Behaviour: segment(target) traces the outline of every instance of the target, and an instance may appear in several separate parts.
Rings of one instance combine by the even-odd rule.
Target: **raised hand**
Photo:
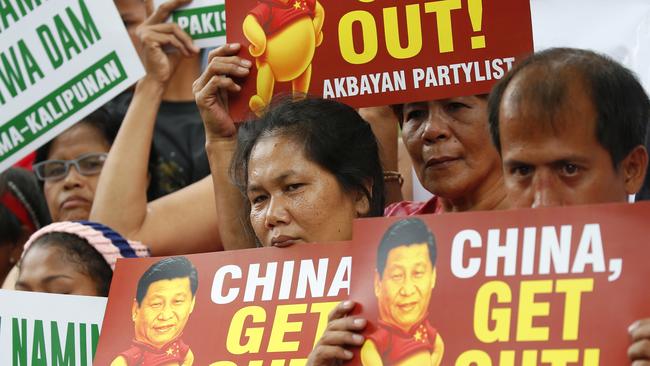
[[[160,5],[157,9],[153,10],[152,0],[147,0],[146,5],[148,18],[140,25],[136,28],[136,33],[142,43],[143,53],[142,60],[147,73],[147,77],[151,78],[162,83],[166,83],[172,76],[182,56],[189,57],[197,53],[201,50],[193,45],[191,37],[186,33],[175,23],[164,23],[173,10],[183,5],[190,3],[192,0],[170,0]]]
[[[194,82],[193,87],[196,102],[206,129],[206,139],[233,137],[236,132],[236,127],[228,111],[228,93],[240,92],[241,87],[233,81],[232,77],[246,77],[249,73],[253,62],[234,55],[239,52],[241,44],[226,44],[210,52],[208,57],[209,63],[202,75]]]

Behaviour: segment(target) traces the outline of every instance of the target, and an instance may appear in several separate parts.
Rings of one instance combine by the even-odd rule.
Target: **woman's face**
[[[249,161],[247,195],[251,205],[250,220],[257,237],[264,246],[276,246],[281,247],[301,242],[320,242],[350,240],[352,235],[352,223],[353,219],[366,213],[369,209],[368,199],[362,194],[344,192],[334,175],[306,158],[302,146],[289,137],[280,135],[264,137],[258,140],[251,153]]]
[[[45,180],[44,185],[44,192],[50,213],[53,221],[88,220],[98,180],[100,174],[88,175],[81,175],[74,166],[70,166],[68,174],[60,180]],[[108,153],[110,146],[99,130],[88,124],[82,123],[72,127],[60,135],[52,142],[47,160],[71,160],[90,153]]]
[[[97,285],[89,275],[79,270],[79,266],[75,264],[71,264],[61,252],[61,249],[51,245],[31,247],[21,261],[18,279],[15,286],[16,290],[39,292],[95,296],[101,296],[97,290]]]
[[[499,179],[501,172],[501,166],[499,154],[491,142],[488,127],[487,99],[471,96],[434,101],[405,104],[403,110],[403,138],[417,175],[424,187],[431,192],[441,197],[453,200],[472,195],[481,189],[482,184],[491,182],[492,178]]]

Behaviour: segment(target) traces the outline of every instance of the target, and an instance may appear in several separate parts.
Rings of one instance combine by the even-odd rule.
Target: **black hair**
[[[232,179],[245,196],[248,183],[248,171],[250,155],[258,140],[264,137],[280,135],[289,137],[303,145],[305,156],[312,161],[335,176],[337,181],[346,192],[362,192],[368,200],[370,209],[366,216],[371,217],[382,216],[384,205],[384,189],[383,172],[380,162],[378,144],[369,124],[351,107],[336,101],[316,98],[306,98],[297,100],[283,100],[265,113],[262,117],[242,124],[239,129],[237,147],[232,161],[231,170]],[[365,187],[372,186],[370,191]]]
[[[139,307],[146,294],[150,285],[157,281],[188,277],[190,281],[190,286],[193,297],[195,295],[198,287],[198,274],[194,265],[185,257],[180,256],[176,257],[171,257],[163,259],[150,266],[139,279],[137,287],[136,300]]]
[[[522,80],[522,87],[517,96],[528,103],[536,103],[536,112],[552,122],[554,114],[567,103],[566,94],[571,81],[579,78],[590,98],[597,115],[596,126],[596,136],[599,142],[609,153],[615,168],[637,146],[644,145],[650,116],[650,102],[642,86],[632,72],[609,57],[586,50],[567,48],[553,48],[535,54],[518,64],[493,88],[488,102],[490,131],[493,143],[501,153],[501,146],[499,128],[499,110],[504,93],[511,81],[518,75],[530,69],[539,71],[539,75]]]
[[[109,147],[113,144],[130,103],[132,95],[120,95],[113,100],[96,110],[82,119],[76,124],[70,128],[83,124],[87,125],[98,131]],[[157,185],[159,181],[158,176],[158,172],[155,168],[158,155],[153,142],[152,142],[148,164],[148,172],[150,176],[150,183],[147,190],[147,197],[149,201],[160,197],[161,195]],[[56,137],[44,145],[37,149],[34,163],[39,163],[48,160],[51,147]],[[42,188],[43,182],[40,182]]]
[[[21,168],[11,167],[0,175],[0,197],[6,194],[11,194],[24,208],[28,215],[28,218],[33,225],[34,230],[37,230],[44,226],[49,224],[51,220],[46,202],[35,176],[32,172]],[[2,204],[0,202],[0,243],[4,243],[23,244],[18,242],[23,233],[23,224],[15,214]]]
[[[385,233],[378,247],[377,253],[376,268],[380,278],[383,276],[389,252],[393,249],[402,246],[409,246],[415,244],[419,244],[426,243],[432,267],[435,267],[437,255],[437,250],[435,237],[424,222],[418,218],[408,218],[397,221],[390,226]]]
[[[115,139],[120,126],[121,120],[115,118],[109,110],[105,107],[101,107],[96,110],[81,120],[76,126],[81,124],[85,124],[92,127],[97,130],[108,145],[111,146]],[[39,163],[48,159],[51,147],[56,138],[55,138],[39,148],[36,152],[35,163]]]
[[[87,275],[95,282],[97,292],[99,296],[107,297],[112,279],[113,271],[102,255],[86,240],[74,234],[62,232],[51,232],[45,234],[34,241],[32,245],[28,249],[27,253],[36,247],[50,247],[58,249],[60,254],[65,260],[78,268],[78,270]]]

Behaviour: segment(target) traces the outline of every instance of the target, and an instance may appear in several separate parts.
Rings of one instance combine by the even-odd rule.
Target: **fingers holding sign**
[[[251,61],[235,56],[241,48],[241,44],[226,44],[210,52],[206,69],[198,79],[194,82],[193,87],[196,102],[199,109],[206,128],[206,138],[220,138],[233,136],[236,131],[234,123],[228,112],[228,93],[238,93],[242,88],[232,79],[245,77],[250,73]]]
[[[633,366],[650,366],[650,318],[646,318],[638,321],[631,325],[628,331],[632,341],[632,345],[628,349],[628,356]]]
[[[335,365],[342,361],[350,361],[353,357],[353,353],[347,348],[354,347],[360,347],[364,342],[364,338],[360,333],[368,323],[364,318],[347,316],[355,308],[355,303],[351,301],[344,301],[338,305],[329,315],[327,328],[313,350],[310,354],[307,363],[308,366],[324,366]]]
[[[158,81],[164,83],[169,80],[180,60],[181,56],[188,57],[196,55],[200,50],[198,47],[194,46],[191,37],[180,28],[177,24],[165,22],[172,12],[179,7],[188,4],[192,0],[170,0],[160,5],[157,9],[153,10],[153,5],[152,0],[147,0],[146,5],[148,18],[137,28],[136,33],[142,43],[143,49],[143,62],[147,72],[147,76],[152,77]]]

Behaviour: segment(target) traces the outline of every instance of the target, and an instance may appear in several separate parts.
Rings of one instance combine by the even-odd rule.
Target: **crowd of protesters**
[[[238,124],[228,114],[228,96],[242,90],[236,81],[248,77],[253,62],[240,55],[240,44],[227,44],[207,53],[207,66],[201,71],[201,55],[188,36],[174,24],[165,22],[171,10],[189,1],[173,0],[154,10],[148,1],[114,0],[148,73],[135,86],[37,150],[32,172],[14,167],[0,174],[0,280],[10,289],[106,296],[116,258],[185,254],[266,246],[284,247],[301,243],[351,240],[353,219],[361,217],[395,216],[628,201],[632,194],[639,200],[649,197],[647,131],[650,114],[650,100],[633,73],[607,57],[587,50],[551,49],[536,54],[516,66],[487,94],[356,110],[338,102],[308,97],[278,100],[260,117]],[[355,304],[343,301],[331,315],[327,331],[310,356],[310,365],[327,365],[352,358],[349,347],[360,346],[364,339],[355,335],[367,324],[364,319],[347,316]],[[631,325],[630,360],[650,362],[650,319]],[[434,196],[427,202],[413,202],[402,188],[403,173],[412,168],[423,187]],[[398,166],[398,144],[409,153],[406,166]]]

